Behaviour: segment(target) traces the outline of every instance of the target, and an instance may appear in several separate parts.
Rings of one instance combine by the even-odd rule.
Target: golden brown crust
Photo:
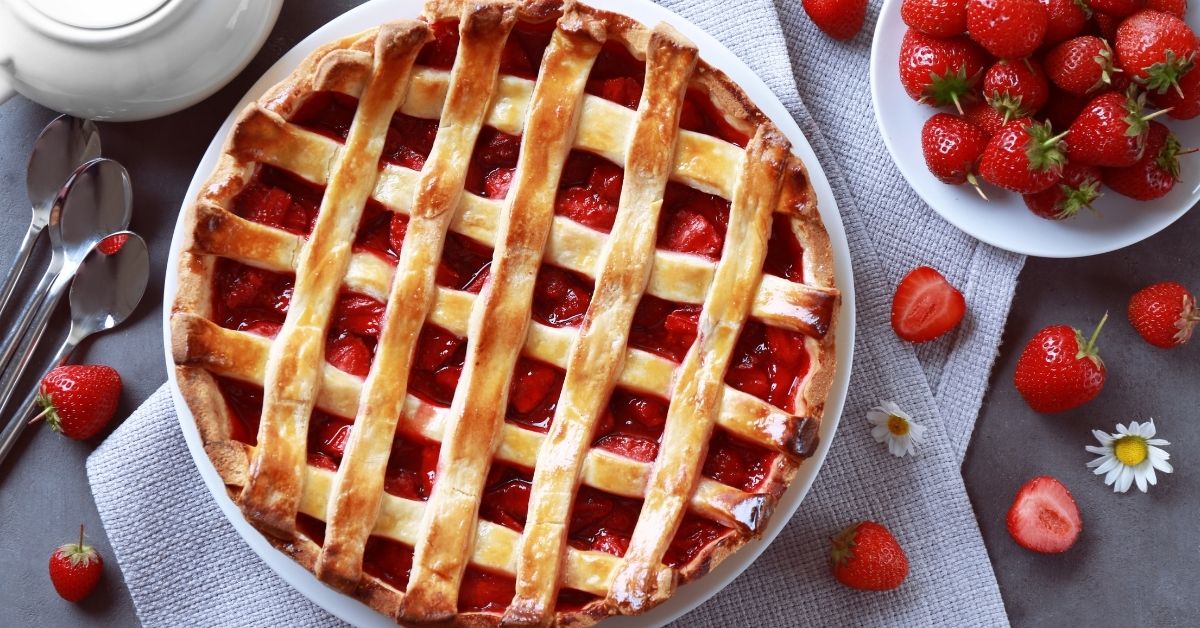
[[[171,320],[177,379],[210,457],[236,497],[251,475],[249,448],[230,439],[230,416],[214,375],[263,383],[270,340],[219,328],[209,321],[214,254],[277,271],[295,270],[303,239],[236,217],[227,208],[262,160],[324,185],[342,149],[339,144],[285,123],[314,91],[334,91],[361,97],[369,76],[378,28],[325,45],[308,57],[294,73],[241,114],[218,165],[185,218],[188,227],[178,270],[179,288]],[[661,570],[658,585],[664,590],[702,576],[762,530],[803,460],[817,447],[816,435],[836,365],[836,318],[840,306],[829,238],[817,210],[815,196],[800,159],[789,156],[775,213],[790,217],[793,231],[804,246],[804,287],[778,278],[765,278],[750,308],[755,319],[804,333],[812,364],[797,396],[794,414],[773,409],[757,399],[726,387],[718,423],[727,430],[788,454],[776,458],[767,478],[754,493],[746,493],[701,477],[686,509],[729,526],[730,531],[676,571]],[[568,6],[581,17],[567,29],[594,39],[607,38],[624,44],[634,56],[645,60],[652,31],[625,16],[560,1],[434,0],[425,7],[430,20],[458,18],[464,10],[514,9],[522,22],[556,20]],[[760,132],[778,137],[775,127],[728,77],[700,60],[689,84],[709,96],[730,126],[751,137]],[[619,495],[639,496],[651,466],[592,449],[581,464],[580,481]],[[706,292],[716,273],[716,266],[698,266],[685,255],[657,252],[647,293],[697,304],[696,293],[675,294],[672,283]],[[592,276],[604,242],[556,218],[552,227],[549,262]],[[317,407],[354,417],[362,381],[326,365],[317,375]],[[450,229],[493,245],[501,213],[494,202],[464,194]],[[530,467],[546,437],[504,424],[496,434],[497,460]],[[417,70],[407,114],[436,118],[450,89],[445,75]],[[391,269],[367,256],[352,255],[346,285],[383,300],[392,280]],[[362,574],[351,594],[385,614],[398,618],[404,609],[404,593],[371,576]],[[410,213],[415,177],[386,166],[372,195],[397,212]],[[448,412],[405,398],[404,428],[436,441],[443,438]],[[493,109],[487,123],[507,132],[521,133],[532,83],[504,77],[497,92],[515,98],[512,116],[503,117]],[[438,288],[431,320],[466,336],[466,316],[459,319],[456,308],[475,309],[474,296]],[[561,341],[559,331],[534,325],[522,351],[565,367],[568,341]],[[671,178],[729,198],[733,180],[717,169],[675,165]],[[323,548],[300,533],[284,539],[267,537],[306,568],[315,571]],[[556,625],[590,625],[619,610],[602,598],[579,611],[554,613]],[[582,116],[589,121],[611,116],[632,128],[631,112],[588,96]],[[679,151],[712,151],[732,157],[724,142],[683,131]],[[670,365],[633,350],[623,360],[651,380]],[[491,613],[451,613],[442,614],[456,625],[497,625],[502,617]],[[581,144],[621,164],[625,157],[581,131]],[[678,271],[673,280],[657,270],[668,266]],[[584,573],[568,567],[570,578],[582,578]],[[471,562],[486,560],[476,547]],[[645,608],[666,598],[652,595]],[[534,624],[549,617],[535,614]],[[399,499],[384,495],[386,505]]]

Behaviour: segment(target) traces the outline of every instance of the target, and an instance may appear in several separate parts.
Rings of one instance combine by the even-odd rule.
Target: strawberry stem
[[[32,425],[43,419],[46,415],[50,413],[51,408],[45,408],[38,414],[33,417],[28,421],[27,425]]]
[[[968,182],[975,190],[981,198],[985,201],[990,201],[982,189],[978,182],[978,180],[974,173],[968,173],[966,178]]]
[[[1097,339],[1109,316],[1109,312],[1106,312],[1090,337],[1085,347],[1081,349],[1078,357],[1085,357],[1095,355],[1095,347]]]
[[[1057,143],[1068,135],[1069,131],[1065,131],[1057,135],[1052,137],[1046,140],[1042,143],[1043,146],[1048,148],[1056,145]]]
[[[1174,107],[1170,107],[1163,109],[1141,117],[1141,121],[1149,121],[1154,119],[1171,111]]]
[[[78,546],[79,552],[83,552],[84,529],[84,525],[81,521],[80,527],[79,540]]]

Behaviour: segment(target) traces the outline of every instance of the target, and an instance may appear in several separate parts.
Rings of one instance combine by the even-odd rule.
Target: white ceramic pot
[[[16,92],[49,108],[83,118],[114,121],[129,121],[158,117],[181,110],[209,96],[238,74],[262,46],[278,15],[283,0],[0,0],[0,103]]]

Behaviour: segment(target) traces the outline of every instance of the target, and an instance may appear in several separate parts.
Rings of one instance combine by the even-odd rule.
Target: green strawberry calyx
[[[991,95],[987,97],[986,102],[998,111],[1003,113],[1003,123],[1007,124],[1010,120],[1024,117],[1028,114],[1022,104],[1023,97],[1019,95],[1013,95],[1008,92],[1002,93],[994,90]]]
[[[81,523],[79,539],[78,543],[68,543],[63,545],[58,548],[57,553],[64,557],[68,561],[72,567],[77,567],[81,566],[86,567],[99,558],[97,553],[92,546],[84,545],[84,527]]]
[[[1181,57],[1176,55],[1172,49],[1165,50],[1163,61],[1153,64],[1145,69],[1146,77],[1138,80],[1149,90],[1154,91],[1158,94],[1164,94],[1169,89],[1174,89],[1182,99],[1184,95],[1178,81],[1183,75],[1195,65],[1195,52],[1189,52]]]
[[[1174,180],[1178,181],[1180,177],[1180,167],[1179,156],[1187,153],[1182,151],[1181,145],[1176,136],[1172,133],[1168,133],[1166,140],[1155,159],[1156,165],[1163,171],[1169,174]]]
[[[1050,122],[1042,123],[1031,122],[1025,129],[1030,138],[1027,147],[1026,153],[1029,164],[1029,169],[1036,172],[1044,172],[1059,169],[1067,162],[1062,140],[1067,134],[1067,131],[1057,135],[1052,135]]]
[[[41,412],[30,420],[31,424],[41,419],[45,419],[50,428],[57,432],[62,432],[62,421],[57,408],[49,394],[39,392],[36,401],[37,406],[41,408]]]
[[[1086,0],[1074,0],[1074,4],[1082,11],[1085,16],[1085,18],[1090,20],[1093,17],[1094,13],[1091,7]]]
[[[1102,195],[1100,191],[1100,181],[1093,179],[1076,186],[1071,186],[1063,183],[1059,184],[1064,197],[1055,207],[1059,210],[1055,215],[1056,219],[1061,220],[1069,218],[1077,214],[1085,208],[1094,211],[1093,203]]]
[[[923,103],[932,103],[936,106],[944,106],[953,104],[959,114],[963,114],[962,103],[971,93],[980,76],[981,71],[977,71],[974,75],[968,76],[966,65],[961,65],[955,70],[950,70],[941,75],[931,72],[923,94],[919,101]]]
[[[1112,83],[1112,74],[1123,71],[1116,67],[1113,60],[1112,51],[1107,41],[1102,40],[1103,48],[1093,59],[1099,66],[1101,71],[1101,79],[1088,91],[1094,91]]]
[[[1104,361],[1099,357],[1099,352],[1096,342],[1101,331],[1108,319],[1109,314],[1106,312],[1086,342],[1081,331],[1077,329],[1075,329],[1078,350],[1076,356],[1077,360],[1087,359],[1091,361],[1099,368],[1104,368]]]
[[[831,561],[834,566],[839,566],[844,565],[855,558],[853,549],[856,544],[856,540],[858,529],[861,525],[861,522],[852,524],[842,530],[837,534],[831,538],[832,545],[831,556]]]

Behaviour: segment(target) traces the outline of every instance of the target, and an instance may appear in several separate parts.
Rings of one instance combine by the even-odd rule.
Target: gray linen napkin
[[[748,63],[785,103],[813,145],[835,190],[854,259],[858,305],[858,337],[849,400],[827,462],[801,509],[768,550],[721,594],[680,621],[680,625],[1006,625],[999,592],[958,470],[988,378],[1022,259],[975,242],[938,218],[911,192],[886,154],[871,117],[867,80],[870,29],[879,6],[874,2],[865,29],[852,43],[835,43],[814,30],[795,0],[741,2],[732,20],[727,6],[708,0],[662,0],[664,4],[710,32]],[[148,625],[238,624],[242,625],[323,624],[336,622],[271,573],[241,541],[206,492],[183,443],[169,395],[164,387],[126,421],[88,460],[88,473],[99,510],[142,621]],[[953,337],[915,350],[890,333],[890,295],[899,276],[920,262],[934,264],[965,292],[972,314]],[[890,593],[866,594],[845,590],[828,576],[827,537],[848,522],[863,518],[879,519],[892,529],[910,557],[911,573],[904,586]],[[869,437],[864,412],[883,399],[894,400],[928,427],[925,444],[916,458],[894,459]]]

